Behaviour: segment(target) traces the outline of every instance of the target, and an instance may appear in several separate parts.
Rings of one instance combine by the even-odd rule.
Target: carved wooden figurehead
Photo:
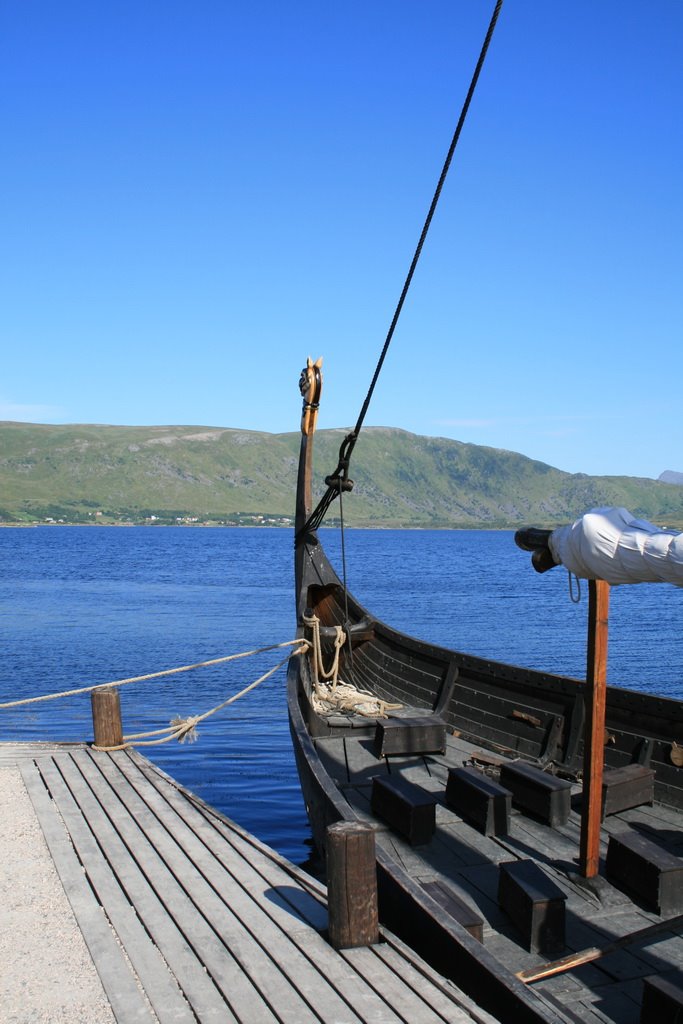
[[[302,370],[299,382],[299,388],[303,398],[303,404],[301,426],[302,434],[307,437],[311,437],[315,431],[318,411],[322,388],[322,356],[315,363],[308,357],[306,367]]]
[[[311,513],[312,507],[312,477],[313,437],[316,427],[318,410],[322,389],[322,357],[315,362],[309,357],[300,377],[299,388],[303,398],[303,405],[301,423],[301,440],[297,486],[295,529],[298,535]]]

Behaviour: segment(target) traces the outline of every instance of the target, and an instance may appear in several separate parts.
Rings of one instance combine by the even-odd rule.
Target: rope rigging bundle
[[[339,666],[341,650],[347,639],[343,627],[339,625],[335,626],[334,650],[331,667],[326,670],[324,665],[320,632],[320,621],[316,615],[305,616],[303,618],[304,625],[311,631],[310,662],[312,681],[312,703],[315,711],[323,716],[333,713],[356,714],[370,718],[384,718],[389,710],[398,710],[403,705],[390,703],[367,691],[359,690],[354,686],[339,679]]]

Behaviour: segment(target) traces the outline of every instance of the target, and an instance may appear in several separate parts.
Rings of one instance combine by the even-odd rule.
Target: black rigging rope
[[[354,429],[346,436],[340,448],[338,464],[334,472],[325,478],[327,490],[300,531],[301,535],[320,526],[333,500],[345,490],[352,490],[353,483],[348,476],[349,461],[365,418],[373,393],[393,336],[424,245],[460,136],[499,15],[503,0],[497,0],[471,81],[445,161],[394,314],[365,399]]]

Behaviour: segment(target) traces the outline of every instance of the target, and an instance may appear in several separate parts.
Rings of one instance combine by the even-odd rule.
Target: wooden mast
[[[589,618],[585,698],[586,720],[584,738],[583,794],[580,851],[580,870],[585,878],[597,876],[599,868],[599,848],[602,811],[602,792],[605,726],[609,595],[609,584],[603,580],[589,580]]]

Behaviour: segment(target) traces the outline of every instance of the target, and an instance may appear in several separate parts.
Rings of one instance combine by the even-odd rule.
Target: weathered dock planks
[[[339,1022],[380,1024],[493,1021],[387,932],[378,946],[335,952],[326,940],[327,913],[324,887],[187,792],[138,754],[95,752],[84,746],[0,744],[0,765],[18,764],[55,864],[118,1022],[216,1021],[243,1024]]]

